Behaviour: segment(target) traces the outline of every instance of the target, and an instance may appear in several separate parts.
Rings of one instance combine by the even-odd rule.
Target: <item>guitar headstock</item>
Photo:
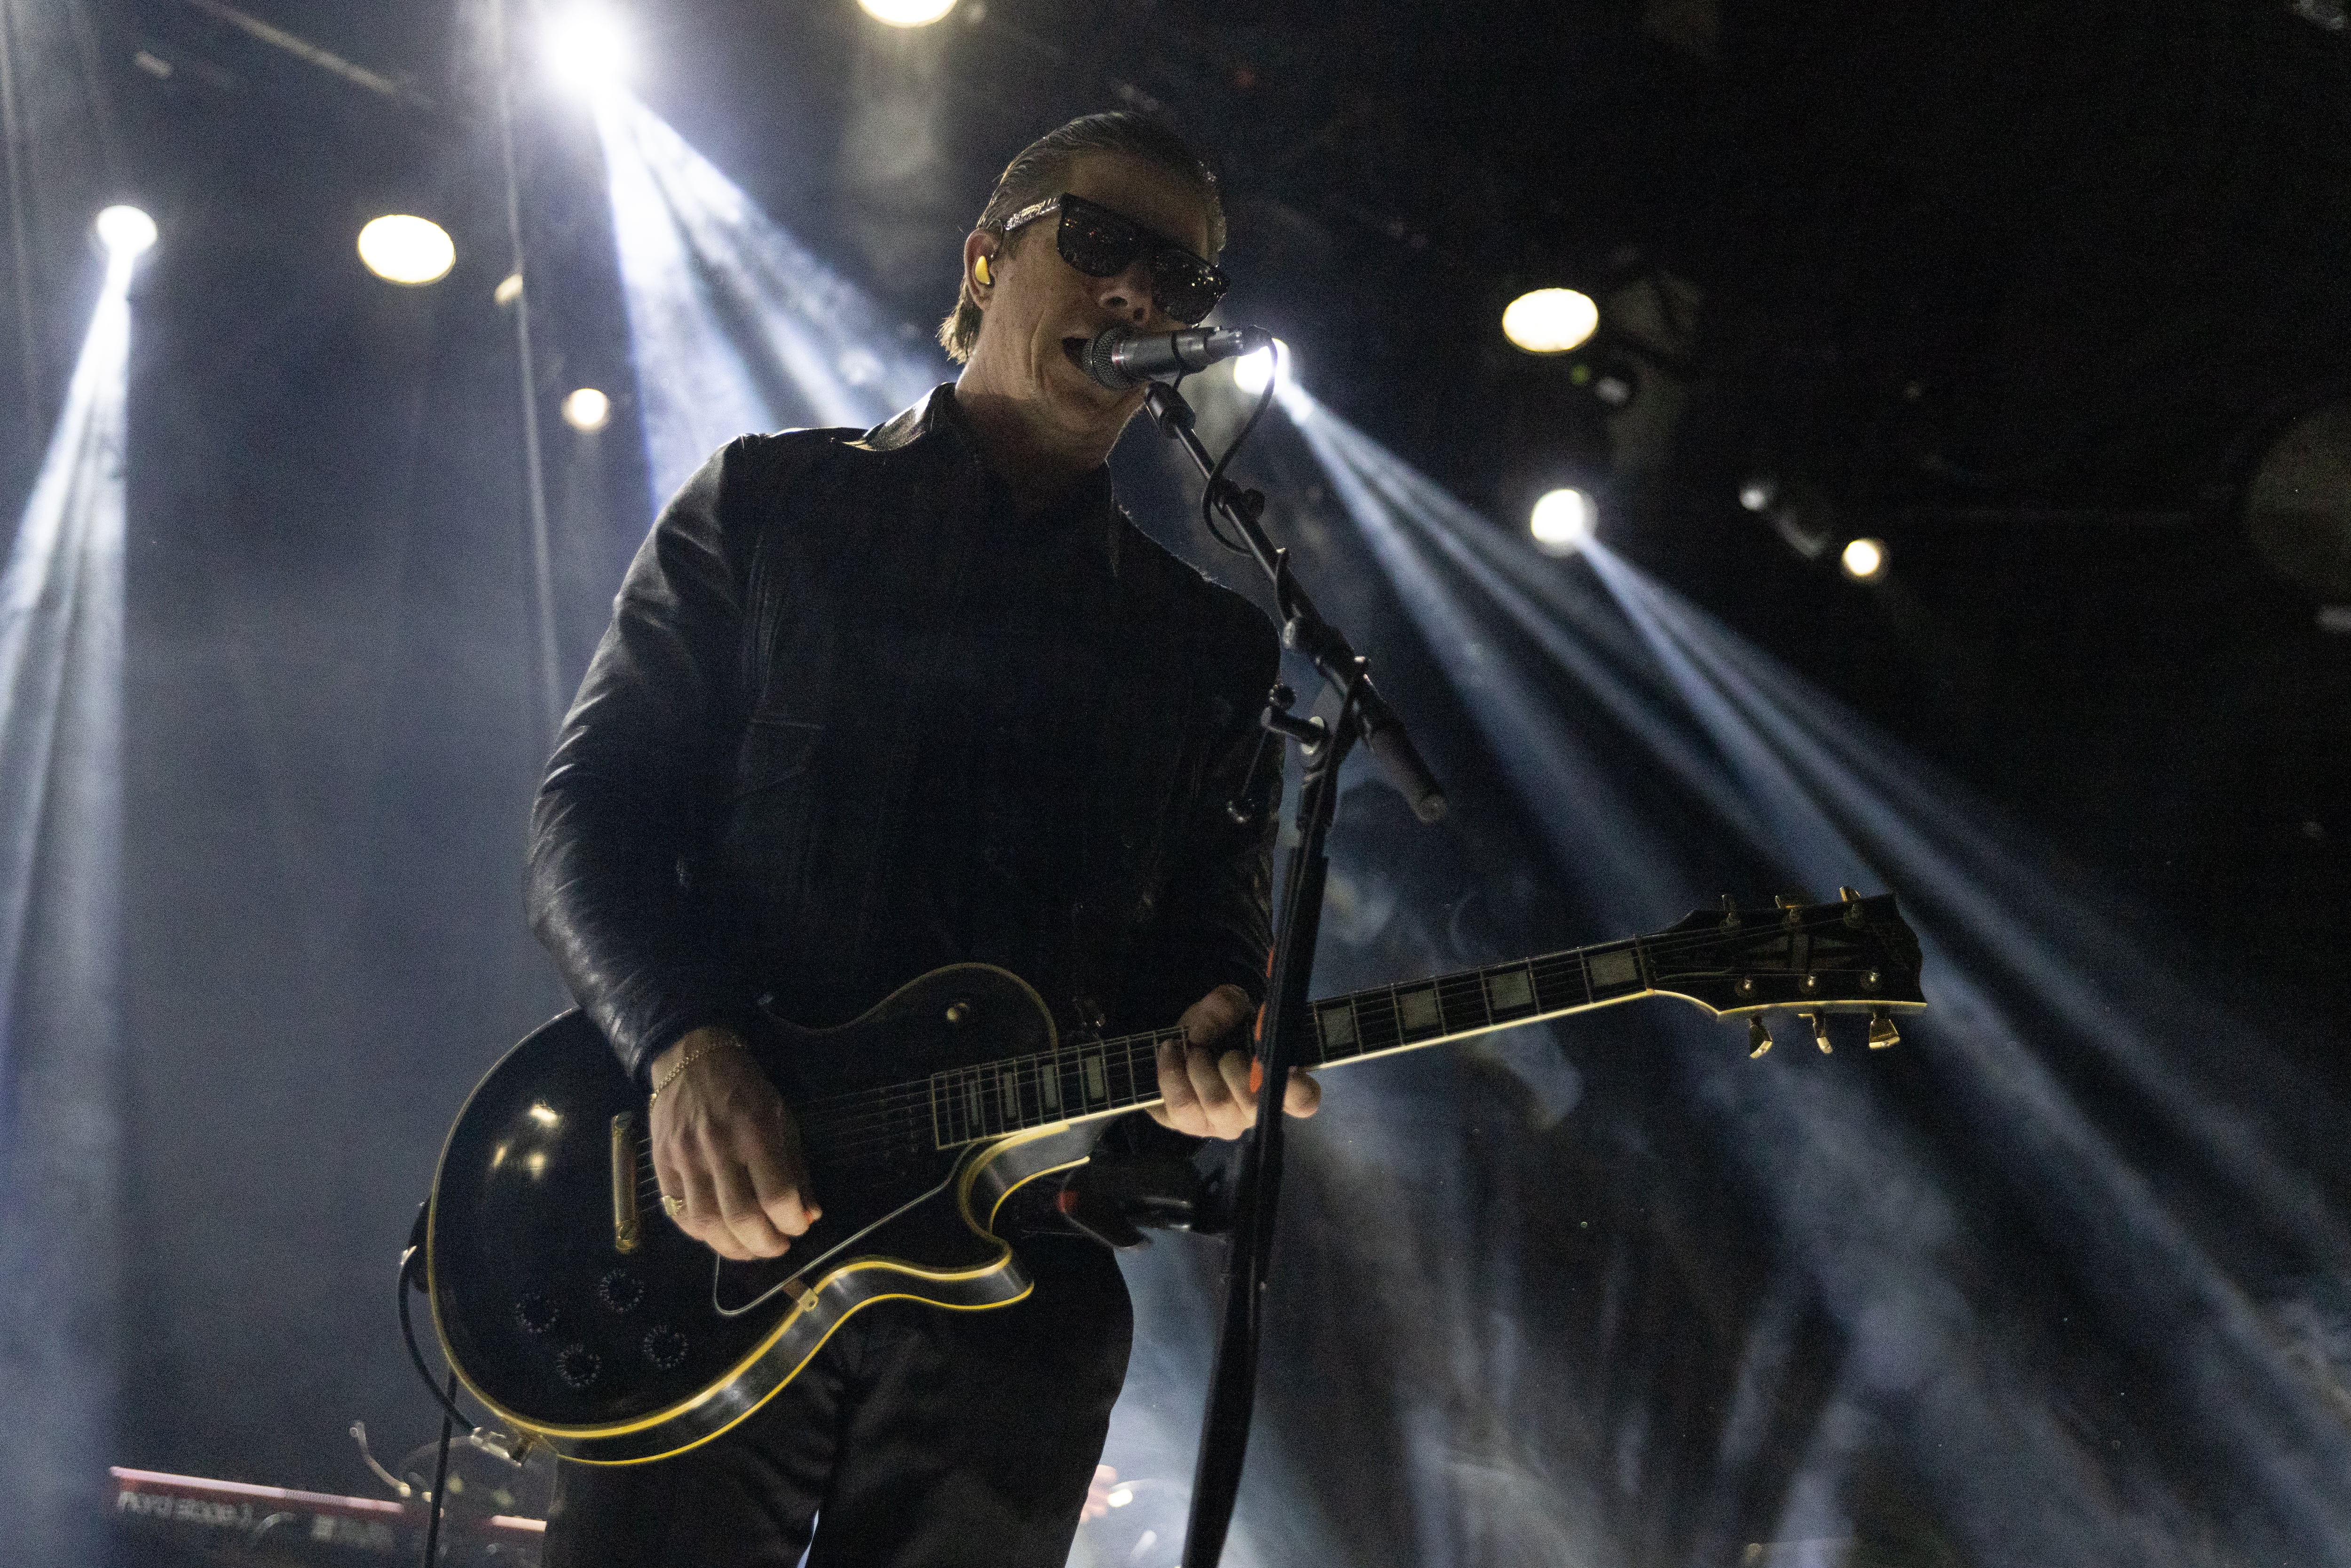
[[[1719,909],[1695,913],[1644,943],[1651,989],[1681,997],[1719,1016],[1749,1019],[1750,1055],[1761,1056],[1772,1043],[1762,1019],[1771,1011],[1809,1014],[1814,1040],[1823,1052],[1830,1050],[1824,1019],[1831,1013],[1867,1013],[1871,1019],[1869,1043],[1874,1049],[1896,1043],[1896,1011],[1923,1009],[1919,942],[1901,917],[1892,894],[1865,898],[1848,887],[1837,902],[1808,904],[1784,898],[1769,909],[1741,908],[1727,894]]]

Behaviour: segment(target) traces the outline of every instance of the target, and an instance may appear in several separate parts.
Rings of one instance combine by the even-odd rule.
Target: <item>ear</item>
[[[966,287],[975,303],[984,308],[998,277],[997,264],[1000,250],[1000,236],[983,230],[975,230],[966,237],[963,255]]]

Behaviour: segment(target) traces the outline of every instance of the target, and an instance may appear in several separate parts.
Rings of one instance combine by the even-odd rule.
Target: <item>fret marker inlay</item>
[[[1533,998],[1531,981],[1524,969],[1512,969],[1488,977],[1487,987],[1491,1007],[1496,1009],[1507,1009],[1532,1006]]]
[[[1593,986],[1611,986],[1635,982],[1638,977],[1638,964],[1631,949],[1593,955],[1589,960],[1590,977]]]
[[[1441,1028],[1441,1018],[1435,987],[1425,987],[1399,993],[1398,1001],[1403,1026],[1407,1031]]]

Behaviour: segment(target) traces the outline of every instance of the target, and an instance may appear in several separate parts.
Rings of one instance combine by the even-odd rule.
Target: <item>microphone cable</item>
[[[1254,558],[1254,552],[1246,544],[1230,538],[1217,520],[1215,500],[1228,466],[1251,435],[1276,397],[1278,386],[1280,348],[1273,350],[1277,357],[1275,367],[1247,421],[1214,464],[1205,483],[1201,506],[1204,525],[1214,540],[1228,551]],[[1180,390],[1180,376],[1175,384]]]

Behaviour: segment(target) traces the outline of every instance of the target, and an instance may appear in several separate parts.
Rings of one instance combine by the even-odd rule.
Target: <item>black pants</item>
[[[1046,1236],[1019,1245],[1037,1289],[1011,1308],[962,1313],[904,1301],[882,1301],[853,1314],[796,1379],[732,1432],[678,1457],[643,1466],[559,1466],[543,1568],[792,1568],[816,1529],[810,1568],[1063,1568],[1127,1363],[1132,1335],[1131,1304],[1113,1255],[1092,1242]]]

